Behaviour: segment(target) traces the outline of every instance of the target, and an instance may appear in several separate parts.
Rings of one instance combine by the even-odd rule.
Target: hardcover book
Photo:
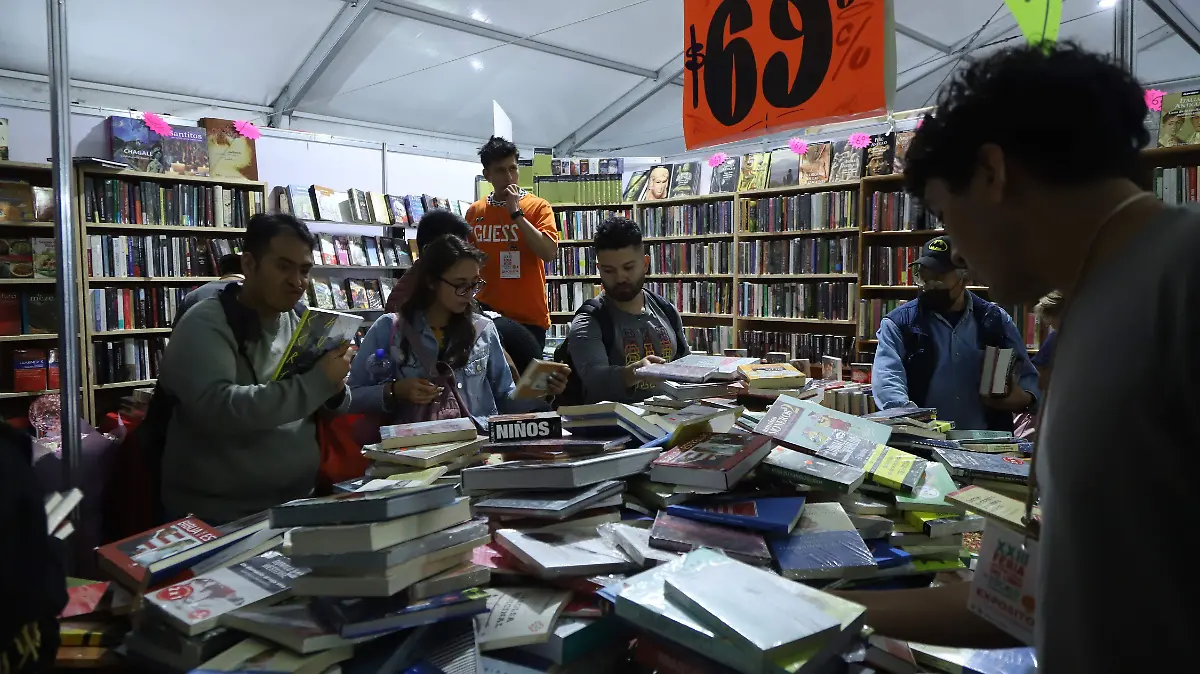
[[[711,177],[709,194],[727,193],[736,191],[740,172],[741,157],[731,156],[718,166],[714,168]]]
[[[59,320],[59,299],[51,292],[26,292],[22,294],[23,314],[23,330],[25,334],[53,334],[58,332]]]
[[[310,370],[325,353],[352,341],[363,319],[359,316],[313,307],[308,307],[302,317],[272,378],[276,381]]]
[[[760,470],[765,474],[772,475],[794,484],[814,488],[819,491],[832,491],[842,493],[854,492],[862,483],[865,477],[863,469],[807,455],[782,446],[775,446],[764,459]]]
[[[259,180],[255,140],[246,137],[237,132],[234,121],[215,118],[200,118],[199,123],[206,132],[211,175],[215,177],[242,179],[255,181]]]
[[[650,543],[652,547],[679,552],[685,552],[703,547],[713,548],[721,551],[729,557],[760,566],[770,565],[771,555],[762,536],[758,534],[678,517],[659,511],[650,534]]]
[[[869,144],[864,151],[864,176],[874,176],[889,175],[893,172],[894,152],[894,135],[889,133],[871,135]]]
[[[860,179],[863,160],[863,150],[855,148],[850,145],[847,139],[836,143],[832,154],[830,174],[830,182],[839,182],[856,181]]]
[[[210,170],[207,134],[203,128],[177,125],[170,125],[170,134],[166,136],[157,135],[141,118],[111,116],[108,120],[110,155],[113,160],[127,164],[132,169],[145,172],[184,175],[207,176]]]
[[[387,201],[387,196],[379,192],[367,192],[367,200],[370,207],[370,213],[372,221],[378,224],[384,225],[388,225],[392,224],[389,212],[389,205]]]
[[[348,298],[352,309],[370,309],[370,304],[366,293],[366,289],[361,279],[355,279],[351,278],[345,280]],[[361,323],[361,317],[358,322]]]
[[[873,556],[840,504],[836,503],[810,503],[805,506],[801,521],[791,536],[771,539],[771,548],[785,577],[795,580],[803,580],[862,577],[871,574],[876,568]]]
[[[745,435],[725,433],[703,434],[666,452],[652,462],[650,473],[651,481],[727,490],[733,488],[770,450],[767,437],[759,435]]]
[[[399,226],[404,226],[409,224],[408,214],[404,204],[404,197],[396,195],[386,195],[387,206],[391,220],[391,224]]]
[[[330,188],[314,184],[309,189],[316,209],[315,214],[317,219],[327,221],[342,221],[340,204],[344,196]]]
[[[33,252],[31,238],[5,238],[0,240],[0,277],[7,278],[30,278],[34,277]]]
[[[772,150],[770,154],[769,167],[768,187],[788,187],[798,185],[798,180],[800,157],[788,147]]]
[[[770,155],[766,153],[751,153],[743,156],[741,160],[741,171],[737,187],[738,191],[758,190],[766,187],[769,170]]]
[[[804,496],[790,497],[767,497],[730,496],[708,498],[697,501],[667,506],[667,514],[717,524],[778,534],[789,534],[800,519],[806,500]]]
[[[799,185],[814,185],[827,183],[830,179],[830,175],[832,152],[832,144],[827,142],[810,143],[800,161],[799,172]]]
[[[697,161],[674,164],[672,168],[670,198],[698,195],[700,190],[701,164]]]
[[[494,415],[488,419],[489,442],[494,443],[558,438],[562,438],[562,420],[557,412],[531,412],[518,414]]]
[[[28,182],[6,180],[0,180],[0,223],[7,222],[20,222],[35,219],[35,206],[33,189]]]

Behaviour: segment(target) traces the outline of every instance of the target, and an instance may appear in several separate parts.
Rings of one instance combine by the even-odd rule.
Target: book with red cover
[[[771,561],[770,552],[763,537],[758,534],[673,516],[660,510],[650,533],[650,545],[655,548],[680,552],[686,552],[703,547],[708,547],[722,552],[728,557],[759,566],[769,565]]]
[[[18,335],[22,333],[22,308],[21,293],[15,289],[10,290],[0,290],[0,335]]]
[[[728,433],[710,433],[694,438],[664,453],[651,464],[650,479],[657,482],[726,490],[731,488],[770,452],[769,438],[765,436]]]
[[[80,584],[71,585],[67,588],[68,602],[58,617],[62,619],[85,615],[95,612],[99,606],[109,587],[110,582],[101,582],[85,581]]]

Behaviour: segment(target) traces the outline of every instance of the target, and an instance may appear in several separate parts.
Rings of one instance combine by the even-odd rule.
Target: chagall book
[[[113,160],[127,164],[132,169],[145,172],[198,176],[207,176],[210,172],[207,133],[202,127],[170,125],[171,135],[161,136],[151,130],[142,118],[112,116],[107,119],[110,144],[110,154]]]

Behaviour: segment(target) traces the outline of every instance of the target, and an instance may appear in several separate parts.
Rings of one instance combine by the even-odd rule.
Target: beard
[[[641,293],[645,282],[645,275],[643,274],[635,280],[631,282],[618,284],[611,287],[606,283],[602,283],[605,293],[614,300],[621,302],[627,302],[633,299]]]

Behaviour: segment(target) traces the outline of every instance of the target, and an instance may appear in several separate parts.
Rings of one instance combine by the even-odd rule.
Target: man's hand
[[[546,382],[547,394],[556,396],[562,394],[565,390],[571,370],[566,367],[555,369],[547,378]]]
[[[1002,397],[995,397],[988,395],[981,395],[981,401],[985,406],[995,410],[1015,413],[1025,411],[1033,401],[1033,395],[1019,387],[1017,376],[1010,376],[1009,393]]]
[[[516,184],[509,184],[506,188],[503,194],[507,212],[510,213],[515,212],[519,207],[520,194],[521,188]]]
[[[397,399],[412,404],[427,404],[433,402],[442,391],[442,388],[423,378],[410,378],[392,382],[393,392]]]
[[[644,379],[634,373],[636,370],[651,364],[660,364],[666,362],[664,359],[656,355],[648,355],[642,359],[624,367],[624,381],[626,388],[631,388]]]
[[[344,343],[323,355],[318,362],[317,366],[327,378],[331,385],[336,386],[343,385],[350,369],[350,365],[355,353],[349,343]]]

